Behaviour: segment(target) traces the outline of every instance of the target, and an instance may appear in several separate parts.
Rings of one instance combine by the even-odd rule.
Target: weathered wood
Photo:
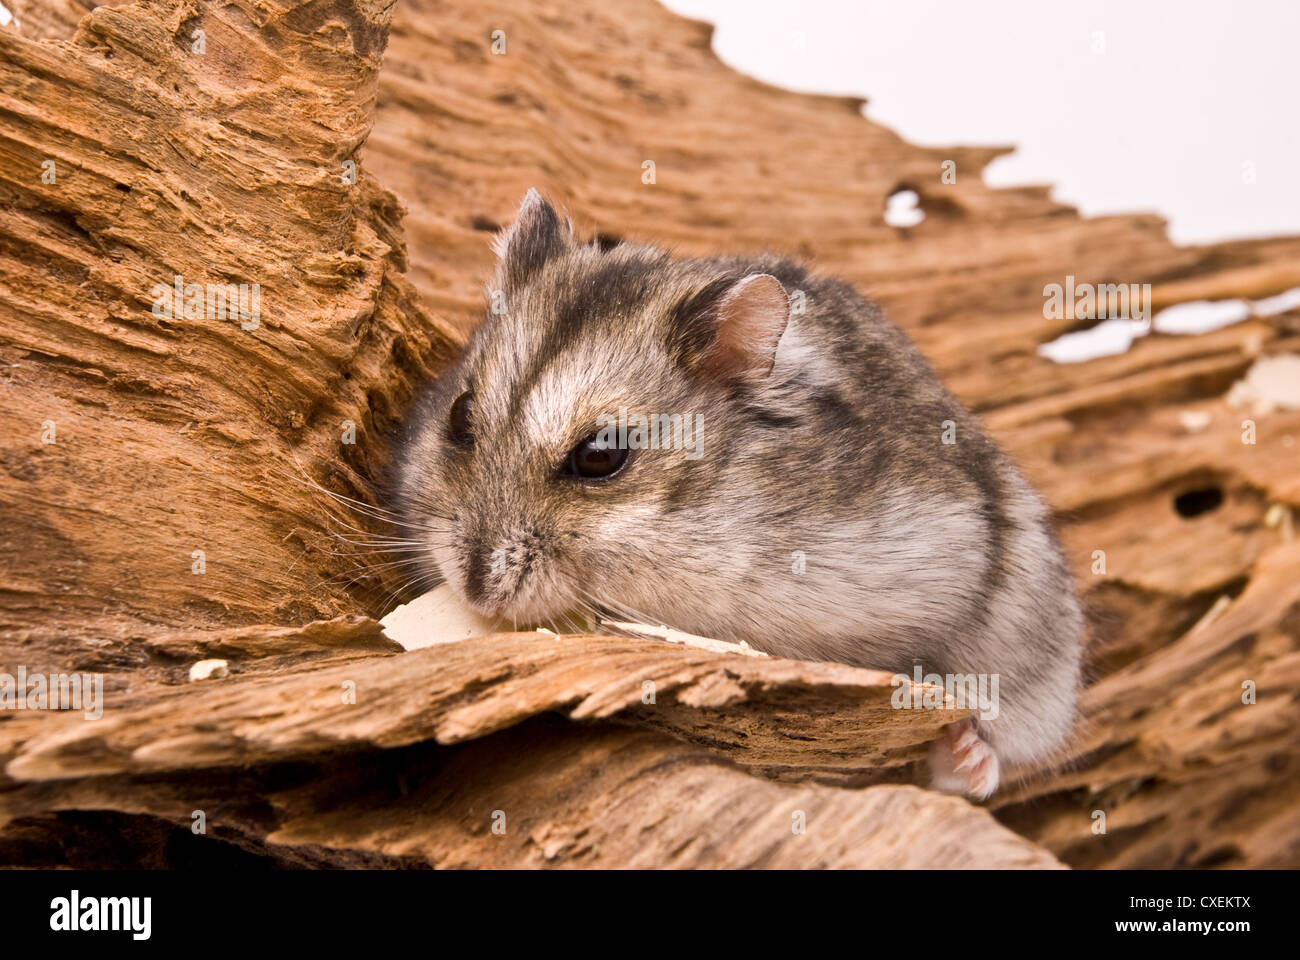
[[[918,759],[921,745],[935,738],[943,726],[969,714],[956,708],[895,710],[891,702],[897,688],[889,674],[834,664],[740,657],[639,638],[563,637],[537,633],[513,634],[440,645],[396,656],[334,656],[327,667],[275,670],[272,653],[293,639],[301,650],[327,633],[369,636],[373,621],[354,625],[317,624],[297,634],[283,629],[250,630],[208,645],[190,635],[168,646],[231,656],[235,679],[166,686],[153,685],[117,698],[102,720],[87,722],[82,715],[23,711],[0,727],[0,752],[7,776],[24,781],[126,773],[182,772],[195,768],[299,760],[318,752],[405,746],[427,740],[451,744],[479,738],[544,712],[561,712],[578,721],[618,719],[659,729],[710,749],[739,765],[782,778],[856,780]],[[260,637],[265,641],[253,656],[248,641]]]
[[[968,804],[905,787],[774,783],[770,776],[857,784],[903,776],[935,719],[879,715],[850,668],[754,661],[618,640],[495,638],[478,646],[395,655],[372,627],[402,583],[335,535],[384,525],[315,487],[375,504],[389,436],[416,384],[447,360],[481,311],[490,235],[532,185],[568,207],[581,229],[670,243],[684,252],[788,250],[877,296],[1055,505],[1093,625],[1083,725],[1059,772],[1004,789],[991,804],[1001,822],[1075,866],[1296,866],[1300,854],[1300,555],[1284,517],[1300,503],[1300,412],[1234,410],[1225,394],[1259,356],[1300,352],[1297,310],[1198,336],[1147,335],[1123,355],[1059,367],[1037,355],[1036,346],[1084,323],[1043,317],[1046,282],[1151,283],[1154,308],[1198,298],[1265,297],[1300,285],[1300,238],[1176,248],[1149,214],[1083,220],[1040,188],[988,189],[979,172],[1000,150],[914,147],[860,115],[860,101],[779,91],[722,67],[709,48],[710,30],[643,0],[619,4],[402,0],[393,8],[359,2],[144,3],[85,12],[75,0],[13,0],[22,30],[0,30],[0,411],[9,427],[0,439],[0,668],[102,670],[111,699],[102,730],[60,714],[0,714],[6,774],[0,781],[0,859],[56,859],[53,833],[96,822],[151,837],[211,807],[214,839],[284,864],[1048,865],[1051,860]],[[149,291],[174,276],[262,284],[262,324],[152,317]],[[883,224],[885,198],[902,184],[919,192],[927,220],[904,231]],[[325,691],[347,674],[393,695],[338,711]],[[1174,510],[1174,497],[1199,487],[1222,490],[1223,505],[1189,518]],[[207,655],[230,658],[231,678],[185,684],[188,664]],[[647,669],[675,689],[647,713],[634,679]],[[111,863],[111,843],[82,831],[77,863]],[[805,836],[790,834],[791,803],[814,809]],[[495,808],[521,830],[487,834]],[[206,551],[207,573],[191,574],[193,550]],[[41,444],[44,420],[56,422],[58,443]],[[358,161],[357,184],[342,182],[345,160]],[[940,183],[945,160],[956,162],[957,184]],[[343,420],[356,423],[356,445],[341,443]],[[490,52],[496,29],[506,31],[506,54]],[[189,49],[201,27],[208,52]]]
[[[0,630],[85,642],[152,630],[270,622],[291,625],[356,611],[358,590],[344,588],[345,564],[328,556],[331,501],[302,482],[309,475],[345,494],[363,489],[383,459],[385,435],[414,386],[453,353],[454,339],[422,309],[406,280],[397,200],[362,170],[355,186],[343,183],[344,165],[368,136],[389,7],[251,3],[215,7],[191,2],[99,7],[80,25],[75,41],[37,43],[1,29],[0,201],[6,209],[0,246],[4,422],[0,495],[6,518]],[[178,274],[186,283],[259,285],[261,317],[253,330],[234,318],[154,316],[154,285],[170,286]],[[191,575],[196,549],[205,552],[205,574]],[[191,52],[196,30],[206,31],[206,53]],[[356,444],[343,444],[345,421],[355,424]],[[42,182],[45,162],[53,162],[54,182]]]
[[[1059,861],[964,801],[907,786],[879,786],[850,790],[812,784],[783,784],[745,775],[702,751],[655,733],[539,717],[454,750],[423,743],[401,750],[354,753],[286,766],[196,769],[181,777],[106,777],[34,783],[0,798],[10,826],[0,834],[0,859],[11,861],[19,850],[29,863],[97,866],[96,848],[126,846],[126,856],[148,858],[155,867],[174,864],[159,849],[179,847],[182,862],[201,862],[203,845],[242,849],[248,858],[286,866],[588,867],[1060,867]],[[115,829],[113,838],[95,837],[86,812],[106,809],[127,814],[107,821]],[[206,815],[209,834],[196,841],[190,830],[196,810]]]

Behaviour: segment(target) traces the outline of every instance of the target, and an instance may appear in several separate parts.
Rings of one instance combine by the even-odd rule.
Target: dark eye
[[[451,442],[459,446],[466,447],[473,445],[473,436],[471,428],[471,417],[473,406],[472,395],[469,391],[459,396],[452,404],[448,421],[448,435]]]
[[[629,454],[628,449],[606,444],[598,434],[593,434],[582,441],[569,454],[561,472],[566,475],[586,480],[606,479],[616,474],[626,465]]]

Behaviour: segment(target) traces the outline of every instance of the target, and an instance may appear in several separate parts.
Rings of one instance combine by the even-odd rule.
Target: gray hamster
[[[395,504],[429,565],[475,610],[526,624],[546,624],[580,609],[738,642],[781,657],[833,661],[908,674],[993,678],[994,699],[931,745],[932,785],[983,798],[996,790],[1002,766],[1028,770],[1050,761],[1069,735],[1075,718],[1083,622],[1069,574],[1043,504],[972,416],[946,391],[911,341],[853,288],[778,256],[682,258],[636,243],[584,242],[536,191],[528,192],[515,222],[500,234],[488,310],[457,363],[437,380],[409,419],[400,455]]]

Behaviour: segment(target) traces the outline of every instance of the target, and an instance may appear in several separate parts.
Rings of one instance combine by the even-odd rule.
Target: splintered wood
[[[1300,285],[1300,239],[1286,238],[1178,248],[1149,214],[1083,220],[1040,188],[988,189],[979,173],[1001,149],[915,147],[862,116],[860,100],[787,93],[727,70],[710,51],[710,30],[647,1],[478,0],[150,2],[98,7],[83,0],[5,0],[17,19],[0,30],[0,288],[0,673],[102,675],[102,717],[50,710],[0,711],[0,863],[56,866],[168,865],[182,835],[186,860],[310,866],[1295,866],[1300,863],[1300,580],[1300,415],[1293,398],[1300,315],[1285,294]],[[878,298],[1052,503],[1093,624],[1079,734],[1055,771],[1005,785],[985,809],[913,786],[925,744],[962,710],[892,710],[893,677],[834,664],[797,663],[651,636],[562,636],[431,616],[460,641],[405,651],[376,621],[420,593],[374,544],[395,530],[379,496],[392,438],[416,389],[453,357],[482,310],[490,236],[534,185],[568,208],[583,232],[651,240],[694,254],[774,249],[804,257]],[[1151,310],[1197,301],[1261,300],[1275,306],[1208,334],[1149,333],[1115,356],[1057,366],[1037,348],[1086,324],[1044,311],[1043,289],[1066,281],[1151,285]],[[905,187],[927,216],[909,227],[886,223],[887,199]],[[193,811],[206,811],[208,834],[190,838]],[[508,53],[492,53],[492,30],[505,30]]]

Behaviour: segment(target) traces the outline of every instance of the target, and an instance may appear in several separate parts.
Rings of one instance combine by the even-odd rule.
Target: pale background
[[[997,0],[991,3],[926,0],[664,0],[670,10],[717,24],[713,46],[724,62],[759,79],[799,91],[866,96],[868,116],[922,146],[1014,144],[1017,153],[993,162],[984,178],[990,185],[1055,183],[1054,197],[1089,215],[1155,211],[1169,220],[1172,240],[1184,244],[1300,232],[1300,3],[1295,0],[1129,0],[1070,0]],[[1243,183],[1243,163],[1254,163],[1255,183]]]

